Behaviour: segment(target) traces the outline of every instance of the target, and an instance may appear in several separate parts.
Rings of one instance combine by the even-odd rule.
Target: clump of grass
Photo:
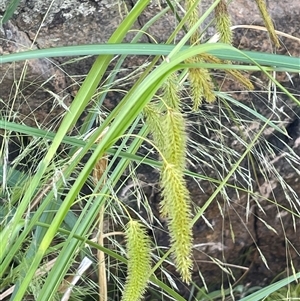
[[[158,267],[171,251],[176,268],[185,283],[192,283],[192,253],[193,241],[192,226],[218,194],[214,192],[192,220],[191,200],[185,177],[190,176],[200,181],[205,176],[187,171],[187,146],[189,142],[186,115],[182,112],[188,108],[180,95],[182,80],[188,72],[189,92],[193,102],[194,113],[200,109],[203,102],[213,103],[217,95],[224,100],[223,107],[220,102],[210,105],[221,114],[214,116],[218,121],[218,129],[206,124],[206,130],[214,130],[221,138],[219,143],[210,139],[212,154],[203,153],[213,159],[211,164],[198,159],[194,161],[209,165],[221,179],[205,179],[218,187],[216,191],[220,192],[226,185],[230,177],[238,167],[240,154],[229,146],[224,146],[225,136],[234,132],[228,127],[224,135],[223,117],[239,127],[240,123],[247,129],[248,120],[244,121],[227,108],[240,105],[237,101],[216,91],[212,81],[213,74],[206,66],[206,62],[232,68],[228,72],[249,89],[253,86],[249,80],[240,75],[236,66],[229,64],[230,59],[245,62],[245,69],[269,71],[279,66],[283,69],[300,71],[295,66],[298,61],[277,56],[276,66],[272,67],[275,58],[270,56],[263,61],[265,68],[255,65],[249,57],[259,61],[259,56],[251,53],[244,57],[230,45],[231,41],[230,22],[225,1],[219,1],[215,8],[216,23],[223,42],[228,44],[204,44],[201,40],[201,32],[199,28],[190,33],[203,15],[198,6],[200,1],[186,0],[186,6],[189,17],[186,22],[191,47],[185,46],[172,57],[160,64],[157,56],[134,81],[115,110],[103,115],[100,126],[86,139],[82,138],[90,131],[94,121],[99,119],[99,109],[113,84],[102,87],[100,98],[96,91],[115,54],[122,55],[113,74],[119,73],[124,57],[133,53],[145,54],[145,45],[119,44],[150,1],[139,1],[105,45],[96,45],[93,55],[105,50],[96,60],[70,107],[66,109],[62,122],[56,133],[33,128],[7,120],[0,120],[1,127],[8,131],[25,132],[30,136],[43,138],[49,144],[40,144],[47,150],[32,172],[17,173],[17,166],[10,166],[8,177],[7,147],[3,145],[2,178],[6,180],[1,192],[8,200],[6,204],[1,199],[1,213],[5,212],[0,231],[0,236],[5,248],[0,250],[0,276],[3,281],[0,285],[1,291],[14,282],[12,300],[23,300],[30,292],[31,285],[37,285],[36,298],[50,300],[56,296],[57,291],[79,254],[89,252],[91,247],[98,249],[99,279],[99,300],[107,300],[106,281],[114,267],[111,263],[112,257],[119,262],[127,263],[120,253],[128,257],[128,271],[122,301],[141,300],[150,281],[171,298],[182,301],[183,297],[177,294],[174,289],[151,276],[151,242],[141,221],[133,221],[129,214],[120,216],[118,209],[111,209],[113,221],[123,227],[129,219],[126,229],[126,252],[117,240],[110,239],[108,245],[104,243],[104,210],[113,207],[111,199],[117,199],[120,183],[119,179],[131,162],[146,163],[160,170],[160,182],[162,189],[161,214],[166,218],[171,244],[170,250],[158,258]],[[162,163],[135,154],[150,131],[153,136],[154,143],[161,155]],[[95,110],[91,109],[83,125],[78,129],[76,138],[68,136],[81,114],[90,107],[91,98],[95,104]],[[81,190],[84,185],[92,182],[92,192],[84,196],[85,203],[76,216],[70,208],[82,198]],[[176,47],[171,48],[167,45],[146,45],[150,55],[169,55]],[[42,281],[38,271],[53,253],[54,247],[56,257],[52,268],[44,273]],[[277,130],[282,131],[268,119],[242,104],[247,112]],[[255,198],[251,189],[252,180],[240,171],[239,176],[247,178],[248,188],[232,185],[237,192],[241,189]],[[58,147],[63,143],[67,144],[69,159],[61,160],[57,158]],[[252,145],[247,135],[233,134],[250,153]],[[97,226],[101,230],[97,242],[87,239]],[[27,189],[15,191],[24,176]],[[123,287],[122,279],[117,274],[115,288]],[[52,49],[51,56],[61,56],[62,49]],[[151,223],[136,211],[137,216],[146,224]],[[143,111],[146,117],[146,125],[141,121],[140,116]],[[192,150],[199,153],[201,147],[195,143]],[[75,47],[64,54],[74,55]],[[197,112],[202,127],[204,117]],[[91,48],[87,45],[78,55]],[[99,186],[102,176],[108,177]],[[146,202],[144,195],[137,202]],[[111,155],[109,165],[105,154]],[[155,97],[162,88],[164,94]],[[13,181],[11,175],[18,178],[19,182]],[[56,244],[55,237],[60,237],[60,242]],[[84,164],[80,161],[88,156]],[[0,60],[8,59],[5,54]],[[29,58],[24,53],[23,60]],[[121,78],[116,83],[125,82]],[[29,246],[24,250],[23,245]]]

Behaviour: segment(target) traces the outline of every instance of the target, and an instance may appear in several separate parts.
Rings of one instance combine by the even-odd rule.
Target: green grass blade
[[[21,0],[11,0],[3,16],[0,21],[0,23],[1,25],[6,23],[13,15],[16,10],[18,5],[19,5],[20,1]]]
[[[241,299],[240,301],[257,301],[261,300],[269,295],[274,292],[275,292],[281,288],[296,280],[296,279],[300,279],[300,273],[298,273],[293,276],[291,276],[279,281],[264,288],[263,288],[256,292],[248,296]]]
[[[116,43],[112,44],[99,44],[89,45],[69,46],[37,50],[26,51],[7,55],[0,56],[0,63],[6,63],[26,60],[29,59],[48,58],[52,57],[94,55],[161,55],[168,56],[173,51],[176,46],[172,45],[158,44],[119,44]],[[239,51],[233,47],[226,44],[219,43],[210,43],[211,47],[207,48],[206,52],[215,56],[220,59],[252,64],[252,60],[256,61],[258,64],[275,68],[285,68],[299,73],[300,67],[300,63],[299,58],[290,56],[252,51]],[[197,53],[197,49],[201,49],[202,45],[197,46],[182,46],[179,52],[192,48],[196,49],[196,55]],[[214,47],[215,44],[220,45],[220,47]]]

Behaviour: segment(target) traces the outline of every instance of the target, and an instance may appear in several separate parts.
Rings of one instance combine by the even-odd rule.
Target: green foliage
[[[187,1],[187,13],[182,20],[177,13],[179,24],[170,40],[182,29],[186,30],[185,36],[176,45],[164,44],[138,44],[143,32],[169,9],[166,9],[149,21],[129,44],[122,43],[125,36],[150,2],[144,0],[137,3],[105,44],[61,47],[15,53],[1,56],[1,64],[31,59],[91,55],[99,55],[82,83],[70,107],[64,114],[56,132],[52,132],[47,128],[26,126],[16,119],[10,119],[1,114],[0,127],[4,134],[1,148],[0,177],[2,184],[0,192],[0,291],[5,293],[10,286],[13,290],[10,300],[25,300],[28,294],[33,293],[35,300],[60,300],[64,292],[62,285],[67,278],[76,274],[75,268],[85,255],[94,259],[94,265],[99,265],[91,250],[97,249],[106,254],[107,266],[107,277],[114,282],[114,289],[122,291],[124,287],[123,300],[140,300],[149,285],[161,297],[165,295],[179,301],[185,300],[175,289],[174,275],[164,269],[164,265],[171,260],[184,281],[189,283],[194,281],[192,273],[193,225],[197,223],[218,195],[228,187],[247,193],[254,198],[251,185],[247,188],[229,182],[249,154],[256,154],[253,149],[266,127],[286,134],[275,121],[262,115],[254,108],[240,102],[224,92],[216,91],[212,81],[214,74],[211,70],[228,71],[242,82],[238,71],[261,71],[279,89],[296,104],[300,105],[300,101],[279,84],[270,74],[279,71],[300,73],[299,58],[272,54],[238,50],[230,45],[231,37],[228,29],[230,22],[224,1],[215,1],[201,16],[196,9],[200,1]],[[188,157],[192,155],[188,147],[191,140],[187,132],[189,120],[184,112],[204,117],[197,111],[202,101],[212,102],[218,97],[229,107],[241,108],[254,119],[262,121],[262,127],[254,133],[251,141],[240,139],[245,145],[243,152],[237,157],[232,156],[235,160],[230,166],[221,180],[186,170]],[[154,215],[140,187],[136,188],[134,196],[135,204],[118,199],[125,187],[124,174],[138,187],[139,180],[134,173],[135,166],[145,164],[159,170],[162,192],[161,215],[166,218],[171,245],[166,249],[156,245],[151,249],[151,242],[147,234],[147,228],[153,230],[155,225],[161,225],[159,219],[154,223]],[[127,85],[124,97],[111,112],[103,112],[100,107],[110,91],[115,91],[120,80],[114,76],[121,71],[124,60],[132,55],[149,55],[153,58],[150,64],[141,68],[138,78],[123,79]],[[198,180],[204,179],[217,187],[201,208],[196,208],[194,216],[186,176]],[[200,43],[200,26],[208,15],[215,10],[216,22],[224,43]],[[244,297],[242,301],[259,300],[277,291],[271,298],[283,298],[289,294],[277,289],[300,277],[295,271],[294,275]],[[7,152],[13,131],[33,138],[33,145],[24,147],[17,160],[8,163]],[[107,229],[105,247],[93,241],[101,208],[105,208],[107,223],[125,229],[125,233]],[[98,161],[105,154],[110,154],[109,163],[104,174],[107,179],[107,185],[93,183],[90,175]],[[208,300],[215,300],[221,296],[233,296],[238,290],[230,288],[217,293],[202,292],[197,295]],[[160,155],[161,160],[148,158],[144,152],[137,153],[147,140]],[[227,116],[219,103],[221,118],[225,117],[238,126],[248,126],[241,118],[237,120],[233,112]],[[95,283],[87,277],[82,279],[90,294],[102,292]],[[5,22],[14,14],[18,1],[12,1],[1,21]],[[18,163],[25,155],[29,157],[28,168],[20,172]],[[194,113],[183,99],[183,92],[193,99]],[[88,110],[84,123],[78,129],[78,119]],[[41,160],[31,155],[32,146],[40,154]],[[92,131],[92,124],[100,118],[102,123]],[[127,275],[125,283],[123,277],[123,264],[127,265]],[[111,62],[114,55],[121,55],[114,66]],[[159,278],[159,272],[164,272],[169,282]],[[90,193],[82,193],[83,186],[89,186]],[[219,145],[220,151],[228,151],[225,145]],[[140,221],[133,221],[129,215],[137,216]],[[151,271],[151,257],[155,262],[155,266]],[[126,249],[120,236],[125,235]],[[14,110],[10,108],[9,116],[14,116]],[[98,137],[104,133],[103,139],[97,142]],[[110,69],[110,78],[104,77]],[[193,144],[193,151],[200,151]],[[189,41],[193,46],[184,45]],[[75,137],[69,133],[79,133]],[[112,292],[116,297],[120,292]],[[244,80],[245,86],[251,86]]]
[[[20,0],[11,0],[8,5],[3,16],[2,17],[0,21],[1,26],[7,22],[13,15],[17,8],[20,2]]]
[[[271,298],[279,294],[293,294],[297,293],[299,289],[298,285],[290,285],[295,279],[299,279],[300,277],[300,273],[298,273],[290,277],[286,278],[276,282],[251,294],[241,299],[241,301],[247,301],[264,300],[267,298],[266,297],[270,299],[268,301],[272,300]]]
[[[264,301],[286,300],[300,300],[300,285],[298,284],[290,284],[289,286],[285,287],[284,287],[269,295],[268,297],[264,298]]]

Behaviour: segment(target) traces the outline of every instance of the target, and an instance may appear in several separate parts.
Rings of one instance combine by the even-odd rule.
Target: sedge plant
[[[261,138],[266,126],[285,134],[273,120],[242,104],[224,92],[216,91],[212,70],[224,71],[250,90],[253,84],[240,71],[260,71],[299,107],[299,101],[272,76],[272,71],[299,72],[298,58],[239,50],[231,46],[232,36],[226,1],[216,0],[204,13],[199,10],[200,1],[185,0],[186,14],[174,30],[174,36],[182,29],[186,30],[185,35],[177,44],[172,45],[173,36],[164,44],[138,44],[140,36],[170,9],[176,10],[176,3],[167,2],[169,6],[147,23],[130,44],[122,43],[125,36],[151,1],[137,1],[105,45],[83,45],[21,52],[1,56],[1,63],[24,61],[29,59],[81,55],[98,55],[89,72],[85,77],[71,105],[64,113],[57,131],[53,132],[48,128],[37,128],[24,125],[15,118],[11,108],[8,115],[1,113],[0,127],[3,132],[1,151],[1,190],[0,261],[1,297],[11,300],[23,300],[31,295],[37,300],[58,300],[67,290],[66,285],[75,279],[74,265],[86,255],[90,257],[96,269],[99,281],[91,286],[99,301],[110,300],[108,280],[115,279],[115,290],[121,292],[123,300],[141,300],[148,288],[154,288],[164,296],[180,301],[186,300],[176,290],[174,284],[167,283],[157,277],[159,268],[164,272],[163,263],[171,261],[183,281],[187,283],[193,282],[193,228],[218,195],[229,185],[238,191],[245,191],[244,187],[230,183],[230,179],[240,167],[243,161],[250,153],[259,156],[254,150],[255,143]],[[233,154],[235,161],[222,179],[208,177],[188,170],[188,161],[191,156],[189,148],[188,124],[185,111],[201,116],[201,105],[205,102],[213,104],[219,97],[225,105],[231,104],[241,108],[263,123],[263,127],[253,134],[251,142],[246,143],[242,154]],[[158,247],[147,234],[147,229],[152,230],[151,218],[147,219],[119,200],[120,184],[124,175],[133,164],[140,165],[145,164],[159,171],[161,191],[160,216],[166,219],[170,243],[168,249],[155,252]],[[130,86],[117,106],[110,112],[104,114],[101,110],[101,105],[108,92],[115,89],[117,79],[113,76],[108,79],[106,87],[100,86],[115,54],[120,56],[114,67],[114,75],[119,72],[125,59],[133,55],[152,55],[152,61],[143,67],[136,81],[128,81]],[[23,159],[34,149],[46,149],[38,163],[31,157],[33,169],[18,169],[20,159],[8,164],[9,142],[14,132],[32,137],[31,143],[21,148]],[[211,182],[217,187],[201,208],[193,209],[192,198],[187,187],[187,177]],[[215,15],[216,26],[220,34],[221,43],[207,43],[202,41],[200,26],[212,11]],[[260,300],[293,280],[289,278],[244,298],[243,300]],[[257,1],[258,5],[274,43],[278,46],[273,26],[266,13],[264,1]],[[151,144],[160,155],[160,160],[138,152],[148,139],[152,139]],[[12,15],[19,1],[12,1],[1,22],[6,22]],[[126,279],[113,275],[121,264],[128,266]],[[118,231],[104,228],[106,219],[118,226]],[[85,110],[89,111],[82,125],[78,125],[78,119]],[[185,91],[192,101],[191,107],[183,101]],[[141,205],[151,211],[143,194]],[[82,187],[89,185],[90,193],[83,194]],[[91,131],[100,114],[101,123]],[[234,123],[241,125],[244,121],[233,118]],[[89,283],[86,278],[82,286],[82,292]],[[299,273],[294,272],[293,279],[299,278]],[[75,208],[79,203],[81,207],[78,213]],[[65,147],[66,151],[61,155],[60,150]],[[76,126],[77,136],[72,135]],[[97,256],[93,256],[93,250],[97,250]],[[73,297],[81,293],[73,291]],[[299,218],[296,211],[293,218]],[[140,219],[133,219],[131,213]]]

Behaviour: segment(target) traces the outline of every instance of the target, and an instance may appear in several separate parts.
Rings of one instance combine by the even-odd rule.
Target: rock
[[[2,105],[1,112],[7,116],[12,116],[8,119],[15,119],[28,125],[37,126],[48,126],[55,128],[59,123],[58,115],[59,117],[69,105],[71,99],[68,93],[66,93],[66,80],[64,72],[47,59],[37,59],[15,64],[1,64],[0,68],[0,72],[4,75],[0,84],[0,88],[2,92]],[[3,26],[3,32],[2,43],[0,47],[0,52],[3,54],[19,52],[29,49],[37,49],[25,32],[19,30],[11,21]],[[12,110],[16,112],[12,114]]]

